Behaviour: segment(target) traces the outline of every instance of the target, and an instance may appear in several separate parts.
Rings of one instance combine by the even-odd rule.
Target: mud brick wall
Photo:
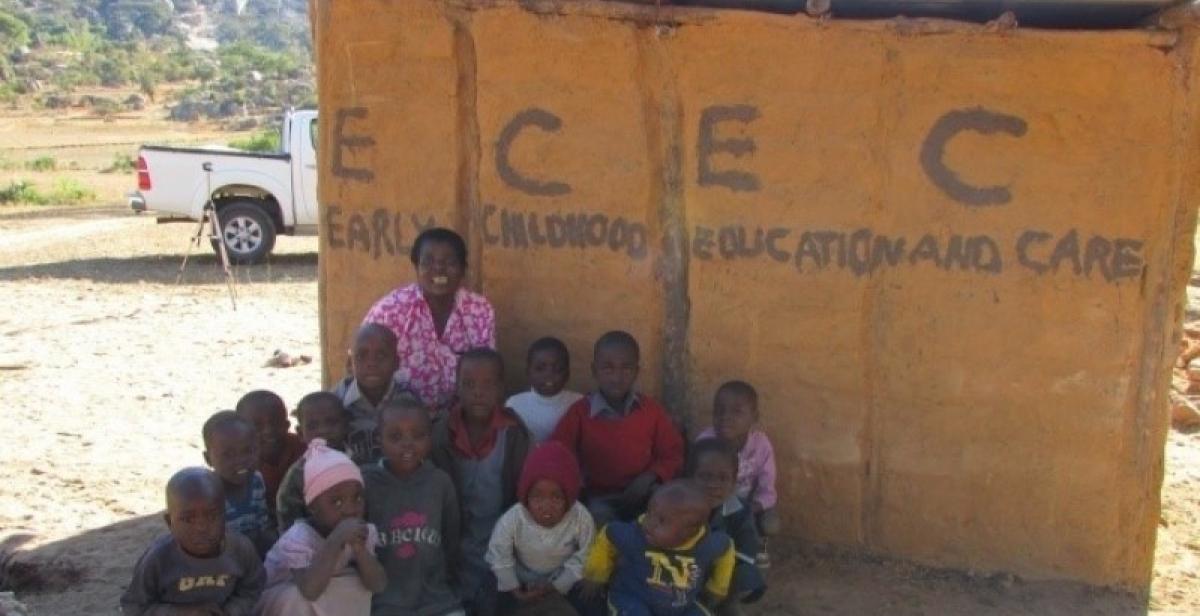
[[[1191,33],[1000,31],[942,22],[817,22],[801,17],[579,1],[315,0],[314,17],[320,79],[321,318],[326,380],[340,377],[350,334],[375,298],[414,277],[407,251],[419,229],[435,223],[460,230],[471,246],[468,285],[488,295],[499,315],[500,344],[519,387],[524,348],[539,335],[558,334],[572,347],[575,388],[587,389],[591,340],[609,328],[629,329],[644,345],[642,386],[698,428],[706,424],[713,389],[726,378],[748,378],[761,392],[762,421],[778,451],[785,528],[804,539],[945,565],[1139,588],[1149,583],[1159,503],[1171,343],[1192,258],[1198,168]]]

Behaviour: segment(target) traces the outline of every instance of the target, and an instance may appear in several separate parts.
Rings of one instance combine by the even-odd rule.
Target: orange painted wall
[[[500,343],[518,388],[525,346],[550,333],[569,342],[575,362],[573,386],[587,390],[591,340],[609,328],[629,329],[643,344],[642,388],[664,399],[696,429],[707,425],[711,394],[722,380],[744,377],[761,391],[762,422],[776,446],[787,531],[797,536],[931,563],[1134,587],[1149,583],[1166,426],[1165,386],[1182,291],[1190,270],[1196,201],[1196,106],[1184,96],[1193,79],[1192,33],[1009,31],[940,22],[831,22],[731,11],[661,9],[612,3],[418,0],[353,2],[314,1],[321,107],[321,319],[327,381],[341,376],[348,337],[374,299],[414,276],[407,249],[423,224],[451,225],[470,239],[470,280],[498,309]]]

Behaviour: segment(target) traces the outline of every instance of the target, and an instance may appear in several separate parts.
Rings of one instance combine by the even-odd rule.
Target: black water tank
[[[847,18],[889,18],[898,16],[919,17],[937,17],[982,22],[991,21],[1009,10],[1016,15],[1018,23],[1023,26],[1062,28],[1112,28],[1133,27],[1155,12],[1176,4],[1183,4],[1177,0],[831,0],[833,16]],[[800,13],[805,11],[805,0],[672,0],[673,5],[759,10],[780,13]]]

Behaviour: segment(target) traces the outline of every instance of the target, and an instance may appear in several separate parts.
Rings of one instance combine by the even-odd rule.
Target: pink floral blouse
[[[398,380],[406,385],[426,404],[440,414],[446,411],[454,397],[457,364],[459,355],[472,348],[481,347],[495,348],[495,317],[493,308],[485,297],[461,288],[456,292],[455,306],[448,320],[442,337],[438,338],[430,308],[416,283],[396,289],[375,303],[364,319],[364,323],[376,323],[386,326],[396,334],[399,368],[396,374]]]

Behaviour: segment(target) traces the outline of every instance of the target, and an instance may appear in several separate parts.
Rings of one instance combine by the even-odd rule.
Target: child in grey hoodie
[[[378,430],[383,457],[379,462],[362,466],[362,472],[366,488],[366,519],[378,528],[381,543],[377,555],[387,574],[387,585],[384,591],[373,596],[372,615],[448,616],[464,614],[447,578],[459,547],[460,511],[452,480],[426,460],[432,446],[429,411],[413,399],[400,399],[386,404],[380,410]]]

